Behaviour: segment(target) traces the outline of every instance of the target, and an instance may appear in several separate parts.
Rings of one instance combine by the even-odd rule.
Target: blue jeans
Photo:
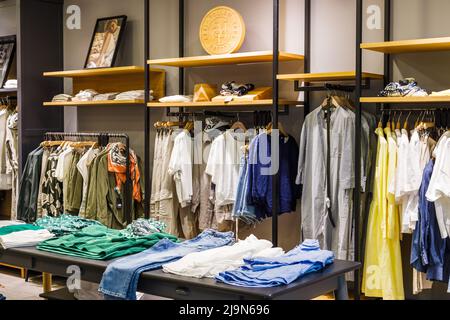
[[[194,239],[180,243],[175,243],[167,239],[163,239],[151,248],[138,254],[126,257],[113,262],[109,265],[104,273],[98,290],[103,293],[106,298],[130,300],[136,300],[136,293],[140,275],[144,272],[161,268],[163,264],[169,263],[182,258],[187,254],[230,245],[234,243],[234,235],[232,232],[222,233],[212,230],[206,230]]]
[[[254,224],[258,222],[255,211],[256,211],[255,207],[248,204],[246,195],[249,177],[248,166],[248,160],[245,156],[241,157],[239,181],[237,191],[235,204],[233,210],[233,217],[243,220],[246,224]]]

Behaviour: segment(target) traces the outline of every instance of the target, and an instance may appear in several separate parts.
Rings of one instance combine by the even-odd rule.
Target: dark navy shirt
[[[413,235],[413,240],[411,256],[411,265],[420,272],[427,274],[427,279],[433,281],[448,282],[449,276],[449,247],[446,239],[442,239],[436,216],[435,205],[427,200],[426,195],[430,182],[434,167],[434,161],[430,160],[424,171],[423,178],[419,194],[419,220]]]

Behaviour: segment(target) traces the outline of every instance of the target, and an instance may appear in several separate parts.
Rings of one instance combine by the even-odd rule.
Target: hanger
[[[384,112],[385,112],[383,109],[378,125],[378,129],[382,129],[383,128],[383,124]]]
[[[237,115],[237,121],[234,123],[232,125],[230,129],[234,131],[239,129],[243,131],[243,132],[247,132],[247,129],[245,125],[240,121],[239,112]]]
[[[395,131],[396,130],[401,130],[401,120],[402,114],[400,111],[399,115],[396,125]]]
[[[413,112],[409,112],[409,113],[406,119],[404,124],[403,129],[408,130],[408,122],[410,117],[412,113]]]
[[[184,127],[184,131],[185,130],[189,132],[191,132],[194,128],[194,122],[190,121],[186,122],[186,123]]]
[[[289,135],[284,128],[284,127],[280,121],[278,124],[278,129],[281,134],[285,137],[289,137]],[[273,130],[273,126],[272,121],[266,128],[267,133],[270,134],[271,134]]]

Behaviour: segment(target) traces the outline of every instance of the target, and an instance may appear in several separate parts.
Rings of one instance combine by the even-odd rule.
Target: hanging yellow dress
[[[388,175],[396,170],[389,170],[390,163],[395,165],[395,161],[389,162],[389,144],[385,136],[382,128],[378,128],[376,132],[378,139],[377,158],[374,185],[374,197],[370,209],[367,233],[365,259],[363,273],[362,292],[368,297],[382,298],[385,300],[404,300],[403,278],[400,245],[400,229],[398,215],[398,209],[395,205],[395,199],[389,196],[388,191],[388,183],[393,177]],[[388,132],[387,136],[390,137],[390,132]]]

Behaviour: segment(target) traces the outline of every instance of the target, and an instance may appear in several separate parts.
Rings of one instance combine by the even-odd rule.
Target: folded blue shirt
[[[224,272],[219,274],[216,279],[221,282],[236,286],[249,287],[271,287],[287,285],[310,273],[317,272],[323,269],[328,265],[334,263],[334,254],[329,251],[321,250],[318,241],[312,240],[307,240],[301,245],[280,257],[274,258],[264,258],[244,259],[245,265],[237,270]]]
[[[161,268],[163,264],[169,263],[180,259],[186,255],[192,253],[234,244],[234,234],[231,232],[223,233],[212,230],[206,230],[197,237],[191,240],[180,243],[175,243],[167,239],[163,239],[151,248],[138,254],[125,257],[113,262],[109,265],[104,273],[98,290],[108,299],[136,300],[136,293],[140,275],[144,272]]]

